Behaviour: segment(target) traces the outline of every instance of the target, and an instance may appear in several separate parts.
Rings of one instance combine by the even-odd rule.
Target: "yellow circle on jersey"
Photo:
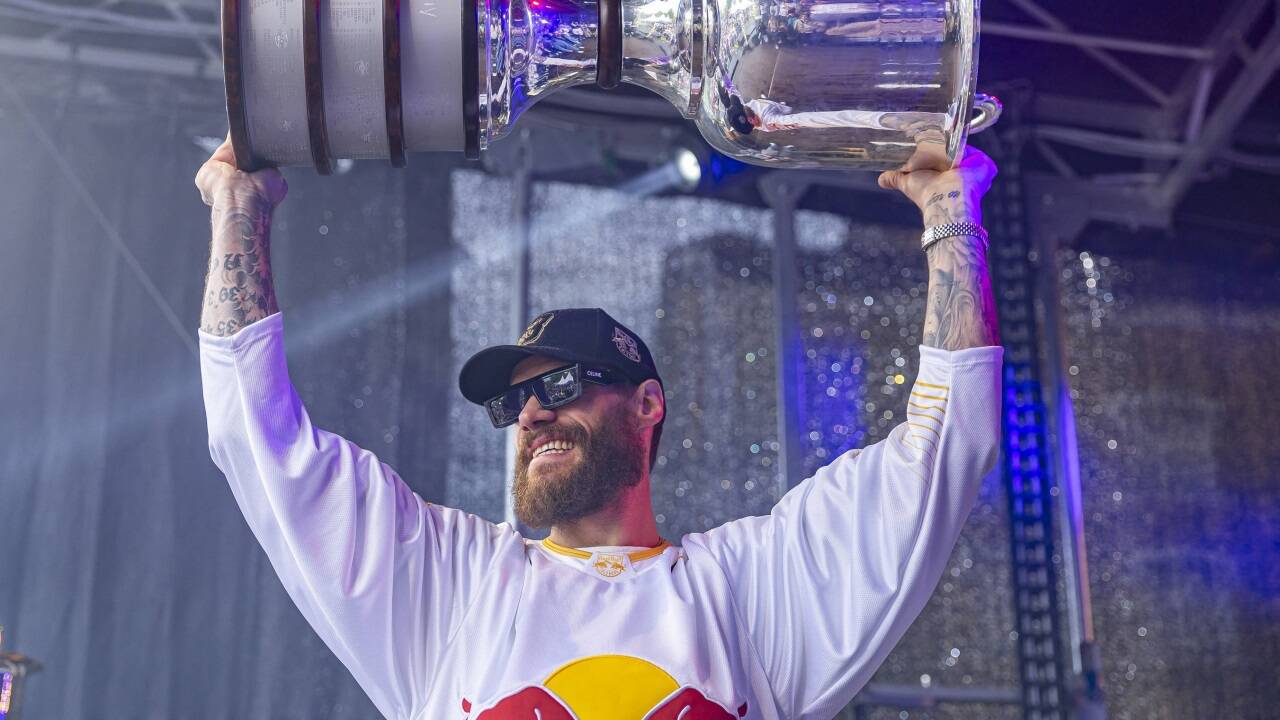
[[[677,690],[679,686],[669,674],[654,664],[635,657],[619,655],[600,655],[575,660],[558,669],[542,683],[570,707],[580,720],[640,720],[660,702]]]

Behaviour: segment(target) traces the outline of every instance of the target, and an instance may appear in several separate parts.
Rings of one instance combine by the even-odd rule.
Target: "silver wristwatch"
[[[930,245],[944,238],[958,236],[969,236],[978,238],[982,241],[984,254],[989,244],[988,233],[982,226],[973,223],[944,223],[929,227],[923,234],[921,240],[922,250],[927,250]]]

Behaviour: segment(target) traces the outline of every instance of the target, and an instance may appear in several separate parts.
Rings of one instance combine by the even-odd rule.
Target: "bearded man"
[[[880,184],[903,191],[921,207],[928,230],[921,240],[931,276],[919,367],[904,421],[882,442],[843,454],[788,492],[767,516],[743,518],[671,544],[660,537],[650,501],[650,476],[666,409],[661,377],[645,342],[601,309],[564,309],[540,314],[515,344],[484,349],[464,365],[459,382],[464,397],[482,406],[495,428],[516,425],[515,512],[527,526],[551,529],[543,542],[530,541],[511,528],[423,500],[371,452],[313,426],[287,374],[281,316],[274,296],[269,259],[270,216],[287,191],[278,171],[240,172],[228,142],[218,149],[196,176],[204,201],[212,207],[213,240],[200,335],[201,365],[212,456],[288,593],[310,623],[387,718],[510,720],[664,720],[830,718],[865,684],[929,599],[1000,444],[1001,363],[979,203],[995,174],[994,164],[974,149],[953,170],[884,173]]]

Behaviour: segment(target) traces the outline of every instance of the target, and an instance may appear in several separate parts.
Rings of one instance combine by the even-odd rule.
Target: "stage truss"
[[[1080,32],[1036,0],[987,0],[983,32],[986,42],[1032,42],[1069,47],[1121,81],[1132,96],[1120,101],[1038,92],[1031,102],[1024,127],[1030,147],[1053,174],[1027,178],[1033,193],[1089,192],[1105,185],[1087,211],[1100,219],[1120,219],[1134,226],[1165,226],[1190,187],[1215,166],[1236,167],[1256,172],[1280,173],[1280,128],[1247,120],[1248,113],[1280,68],[1280,11],[1273,0],[1237,0],[1221,13],[1204,37],[1180,44]],[[215,108],[219,103],[221,78],[217,0],[100,0],[85,4],[40,0],[0,0],[0,58],[67,63],[164,77],[211,86],[200,91]],[[541,109],[602,112],[668,123],[680,121],[659,97],[631,96],[604,98],[570,90],[549,99]],[[1142,171],[1101,175],[1083,172],[1089,153],[1141,159]],[[1140,56],[1184,66],[1175,87],[1160,86],[1131,63]],[[991,18],[1020,17],[1018,23]]]

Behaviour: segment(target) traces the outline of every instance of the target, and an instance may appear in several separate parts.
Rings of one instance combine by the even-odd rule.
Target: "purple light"
[[[8,716],[11,705],[12,693],[12,673],[0,673],[0,720],[4,720]]]

